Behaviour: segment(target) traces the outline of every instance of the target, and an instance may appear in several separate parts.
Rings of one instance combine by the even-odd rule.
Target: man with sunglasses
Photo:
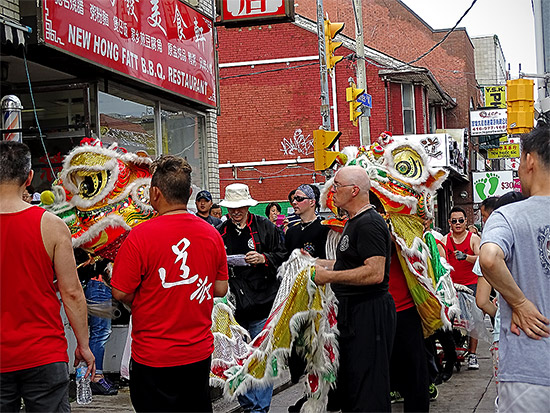
[[[390,393],[389,363],[396,327],[396,315],[395,304],[388,290],[391,249],[391,237],[386,223],[382,217],[373,207],[369,200],[370,180],[365,169],[358,166],[348,166],[339,170],[335,176],[331,189],[335,206],[346,211],[349,217],[337,247],[335,261],[319,260],[313,280],[318,285],[330,283],[339,303],[337,320],[339,332],[340,365],[337,380],[337,396],[342,411],[391,411]]]
[[[451,276],[454,283],[464,285],[473,291],[474,297],[477,289],[478,276],[473,272],[473,268],[479,254],[480,237],[467,230],[467,221],[465,211],[459,207],[453,207],[450,212],[449,219],[449,224],[451,229],[450,233],[443,238],[442,242],[445,246],[446,259],[452,267]],[[479,369],[479,365],[476,353],[478,341],[476,338],[469,337],[468,364],[468,369]]]

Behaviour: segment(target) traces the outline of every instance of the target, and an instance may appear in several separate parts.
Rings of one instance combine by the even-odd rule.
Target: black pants
[[[136,412],[212,412],[209,384],[209,377],[211,362],[210,357],[202,361],[187,365],[172,367],[156,368],[143,365],[132,359],[130,365],[130,394],[132,403]]]
[[[440,371],[446,371],[452,373],[454,365],[457,360],[456,346],[455,341],[453,337],[453,330],[444,330],[441,328],[434,333],[430,338],[433,342],[437,339],[440,343],[442,347],[444,355],[445,365],[444,367],[440,365]],[[434,346],[435,349],[435,343]],[[436,359],[437,362],[437,356]]]
[[[390,383],[389,366],[396,325],[396,315],[394,301],[388,292],[380,297],[372,298],[366,298],[362,296],[348,296],[338,297],[339,302],[338,317],[340,360],[337,383],[337,398],[343,412],[391,412],[390,395]]]
[[[397,312],[397,325],[390,366],[391,378],[391,388],[398,391],[404,399],[404,412],[428,412],[430,399],[428,389],[429,384],[428,375],[428,368],[426,358],[426,354],[420,317],[417,311],[416,306],[402,311]]]
[[[0,412],[19,412],[21,407],[21,397],[24,400],[27,412],[70,412],[70,407],[68,394],[69,384],[69,379],[68,364],[65,362],[59,362],[17,371],[0,374]]]

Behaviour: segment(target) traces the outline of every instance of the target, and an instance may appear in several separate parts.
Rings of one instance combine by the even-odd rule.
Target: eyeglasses
[[[451,224],[456,225],[458,223],[462,224],[466,221],[465,220],[464,218],[461,218],[457,219],[453,219],[451,220]]]
[[[296,196],[292,198],[292,202],[297,201],[295,202],[299,202],[298,203],[303,201],[307,199],[311,199],[311,198],[299,196]]]
[[[332,188],[334,188],[334,190],[338,190],[339,188],[344,187],[357,186],[354,184],[346,184],[348,185],[340,184],[335,182],[332,184]]]

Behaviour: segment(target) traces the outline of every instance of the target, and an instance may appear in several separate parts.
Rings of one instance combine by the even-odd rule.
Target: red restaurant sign
[[[238,25],[246,22],[259,25],[263,23],[278,21],[294,21],[294,0],[222,0],[221,24],[228,25]]]
[[[216,106],[216,75],[213,28],[213,21],[178,0],[43,0],[43,40],[50,45],[112,70],[211,106]]]

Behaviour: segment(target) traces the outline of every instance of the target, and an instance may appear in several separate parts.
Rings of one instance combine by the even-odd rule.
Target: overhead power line
[[[473,0],[471,4],[452,28],[446,33],[444,37],[427,51],[417,58],[410,61],[405,64],[409,65],[416,62],[420,60],[429,54],[444,42],[457,27],[463,19],[468,13],[470,11],[477,1],[478,0]]]

